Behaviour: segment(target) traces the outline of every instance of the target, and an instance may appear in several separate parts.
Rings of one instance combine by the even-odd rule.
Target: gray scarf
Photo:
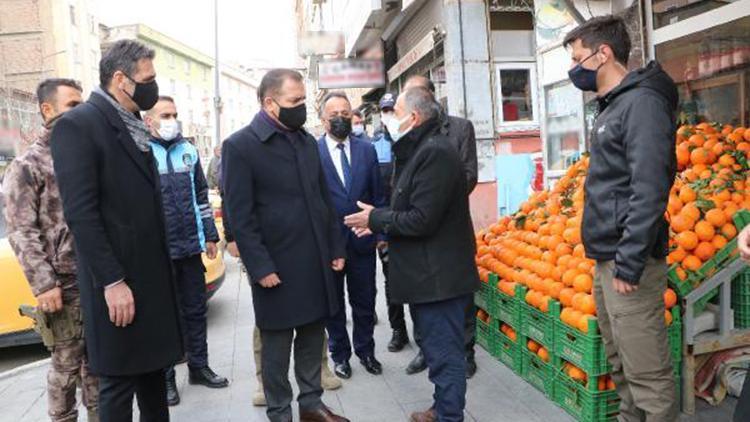
[[[97,86],[95,87],[93,92],[103,97],[117,110],[118,114],[124,123],[129,133],[135,142],[138,149],[144,152],[150,152],[150,132],[144,121],[136,114],[126,109],[106,92]]]

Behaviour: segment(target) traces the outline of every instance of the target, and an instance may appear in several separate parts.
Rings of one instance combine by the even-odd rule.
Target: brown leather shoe
[[[300,412],[300,422],[349,422],[349,419],[336,415],[328,408],[324,406],[314,411],[306,411]]]
[[[431,408],[423,412],[416,412],[411,414],[410,418],[410,422],[437,422],[437,415],[434,409]]]

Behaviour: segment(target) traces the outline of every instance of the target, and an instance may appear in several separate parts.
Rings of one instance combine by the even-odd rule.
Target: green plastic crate
[[[521,377],[537,389],[542,392],[548,397],[553,398],[554,378],[555,369],[552,363],[556,360],[551,357],[549,363],[545,363],[540,357],[522,346],[521,361]]]
[[[601,335],[598,334],[598,321],[594,318],[589,318],[589,333],[584,333],[563,323],[557,319],[555,322],[555,329],[556,331],[554,353],[558,356],[577,366],[591,376],[596,376],[606,374],[611,371],[611,365],[608,363]]]
[[[736,328],[750,328],[750,270],[744,270],[737,274],[732,283],[732,308],[734,312],[734,320]]]
[[[595,391],[575,381],[561,371],[557,370],[554,377],[553,397],[555,402],[573,417],[582,422],[606,422],[615,421],[619,412],[619,398],[614,390],[601,392]],[[594,377],[588,384],[594,384],[594,390],[597,390],[598,379]]]
[[[493,297],[492,295],[491,317],[504,321],[515,328],[520,326],[521,311],[519,302],[517,299],[520,285],[516,287],[516,297],[510,296],[501,291],[496,288],[492,291]]]
[[[494,342],[492,339],[491,327],[492,325],[492,319],[489,324],[478,318],[477,317],[476,322],[477,329],[476,330],[476,343],[486,350],[486,351],[492,355],[494,352]]]
[[[545,313],[538,309],[526,303],[524,299],[527,291],[527,289],[521,286],[517,289],[516,296],[520,309],[520,333],[524,336],[534,340],[552,351],[555,346],[555,321],[559,319],[560,309],[560,303],[553,299],[549,300],[549,312]]]
[[[493,349],[493,356],[502,363],[518,374],[520,374],[522,369],[521,366],[521,348],[520,339],[522,339],[516,327],[513,327],[517,334],[516,343],[499,330],[503,321],[493,320],[492,333],[491,337],[494,342]]]
[[[680,310],[680,306],[676,306],[671,309],[673,320],[672,325],[669,326],[667,330],[668,334],[668,339],[673,363],[678,364],[682,362],[682,352],[683,346],[682,342],[683,328],[681,320]]]
[[[480,288],[474,295],[474,301],[477,307],[489,312],[488,306],[489,308],[488,298],[490,294],[490,290],[489,283],[480,282]]]

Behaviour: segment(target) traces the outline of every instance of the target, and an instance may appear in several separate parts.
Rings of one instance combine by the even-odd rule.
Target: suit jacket
[[[394,145],[395,163],[395,183],[390,208],[374,209],[370,215],[369,226],[374,232],[389,235],[389,281],[391,300],[395,303],[430,303],[459,297],[476,291],[479,286],[479,279],[474,258],[476,247],[471,221],[464,169],[457,152],[446,136],[441,133],[439,120],[431,120],[411,131]]]
[[[352,182],[351,190],[347,191],[339,176],[332,160],[341,157],[332,157],[328,148],[324,135],[318,141],[318,147],[328,187],[331,193],[333,204],[337,212],[340,229],[347,240],[347,246],[360,254],[366,254],[373,253],[377,240],[386,240],[381,234],[378,239],[374,236],[368,236],[361,238],[357,238],[352,231],[343,224],[343,217],[361,211],[356,202],[359,201],[378,207],[386,206],[386,202],[383,192],[382,180],[376,152],[372,144],[350,137],[350,146]]]
[[[80,290],[89,363],[93,373],[112,376],[143,374],[167,367],[182,356],[183,350],[174,282],[165,229],[158,175],[150,153],[138,149],[114,107],[102,95],[93,93],[87,102],[66,113],[56,124],[52,134],[51,147],[55,170],[63,202],[64,215],[74,236],[79,265],[78,282]],[[135,302],[135,319],[129,327],[117,328],[110,320],[104,294],[104,287],[123,278],[132,291]]]
[[[226,213],[243,262],[251,278],[256,325],[263,330],[279,330],[297,327],[327,318],[338,312],[337,289],[331,264],[334,259],[345,257],[345,243],[325,179],[315,139],[304,130],[288,131],[279,127],[262,111],[253,120],[250,125],[233,134],[223,145],[224,196]],[[257,281],[275,272],[283,284],[273,288],[263,288]]]

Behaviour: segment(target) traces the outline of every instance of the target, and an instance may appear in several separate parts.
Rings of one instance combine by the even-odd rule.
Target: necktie
[[[349,191],[351,187],[351,168],[347,157],[345,151],[345,147],[344,143],[340,143],[336,146],[340,151],[340,156],[342,171],[344,180],[344,185],[347,191]]]

